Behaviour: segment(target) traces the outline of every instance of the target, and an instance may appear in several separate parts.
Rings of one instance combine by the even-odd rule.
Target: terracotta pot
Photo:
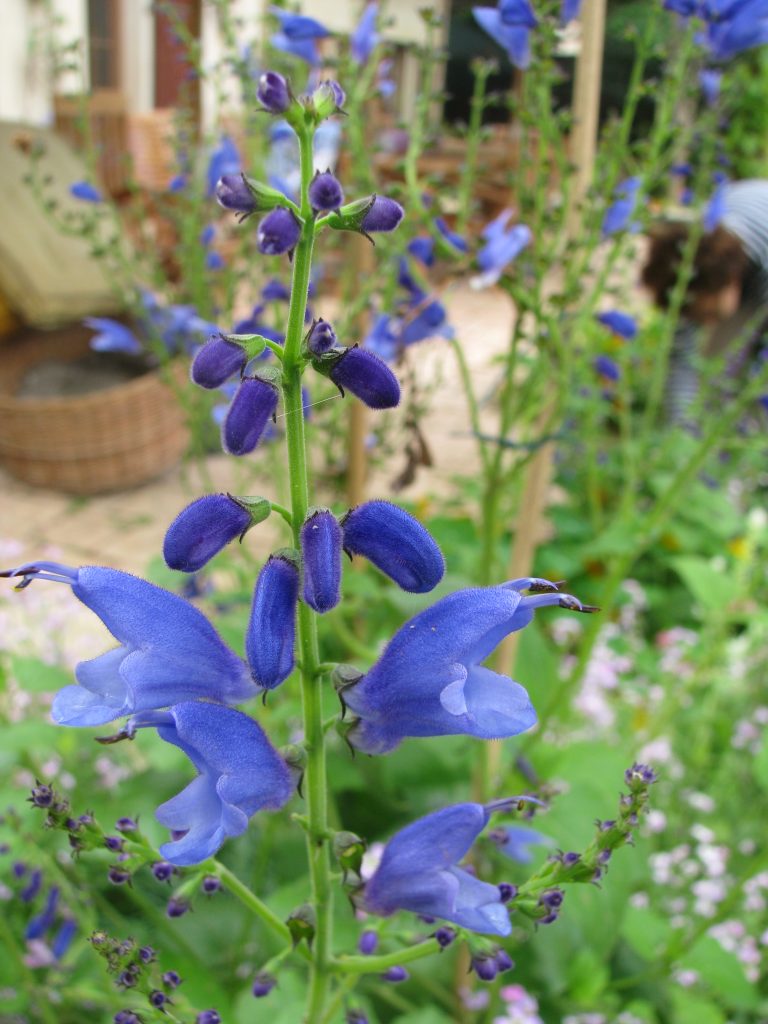
[[[80,395],[56,397],[17,396],[23,376],[37,365],[51,360],[72,361],[88,353],[91,332],[78,329],[42,334],[4,348],[0,360],[0,463],[11,475],[30,484],[81,496],[130,488],[154,478],[176,465],[187,447],[189,437],[180,406],[167,380],[184,380],[187,367],[179,365],[149,371],[123,383]]]

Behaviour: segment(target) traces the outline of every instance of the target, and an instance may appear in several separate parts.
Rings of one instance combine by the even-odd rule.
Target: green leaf
[[[758,993],[746,977],[742,965],[736,956],[726,950],[711,936],[703,936],[680,962],[681,967],[697,971],[703,983],[728,1006],[741,1010],[754,1008],[758,1001]]]
[[[725,1018],[723,1014],[712,1001],[698,996],[680,987],[674,987],[671,993],[674,1010],[672,1018],[675,1024],[725,1024]]]
[[[680,576],[696,601],[709,611],[713,611],[719,609],[735,600],[739,593],[739,585],[735,579],[712,567],[709,562],[700,558],[683,556],[670,559],[671,565]]]
[[[647,960],[654,960],[667,944],[671,930],[667,920],[650,909],[628,906],[622,926],[622,935],[637,954]]]
[[[73,682],[73,675],[71,671],[58,666],[47,664],[34,657],[25,657],[13,655],[11,659],[11,672],[21,688],[29,692],[51,692],[56,691]]]

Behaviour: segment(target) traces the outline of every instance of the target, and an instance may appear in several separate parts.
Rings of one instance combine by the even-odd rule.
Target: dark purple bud
[[[252,524],[251,513],[228,495],[221,493],[201,497],[183,509],[169,527],[164,540],[163,557],[170,568],[187,572],[196,572],[236,537],[241,537]]]
[[[104,844],[107,849],[113,852],[122,852],[124,847],[124,840],[120,837],[110,836],[106,836],[104,840]]]
[[[140,1019],[132,1010],[121,1010],[113,1016],[113,1024],[142,1024]]]
[[[514,962],[509,955],[504,949],[499,948],[495,957],[495,962],[498,972],[501,973],[511,969],[514,967]]]
[[[188,901],[182,898],[178,898],[172,897],[168,902],[166,909],[166,916],[172,919],[178,918],[186,914],[190,910],[190,905]]]
[[[118,867],[114,866],[108,870],[108,880],[115,885],[120,885],[129,883],[131,879],[131,873],[128,871]]]
[[[378,947],[379,937],[377,932],[372,930],[366,930],[361,935],[358,941],[358,949],[361,954],[366,955],[372,955]]]
[[[138,955],[141,961],[146,964],[154,962],[156,959],[156,954],[154,950],[151,946],[143,946],[138,951]]]
[[[221,1024],[221,1018],[217,1011],[213,1009],[209,1009],[198,1014],[195,1021],[195,1024]]]
[[[267,111],[274,114],[280,114],[285,112],[291,104],[291,92],[287,81],[281,74],[271,71],[267,71],[260,76],[257,91],[257,99]]]
[[[191,378],[193,382],[206,389],[218,388],[234,375],[241,373],[246,363],[247,355],[242,346],[227,341],[221,336],[213,335],[196,353],[191,366]]]
[[[316,211],[337,211],[344,201],[344,193],[339,182],[331,172],[327,171],[323,173],[316,173],[309,186],[308,194],[312,208]]]
[[[260,252],[266,255],[280,255],[291,252],[296,246],[299,240],[301,232],[301,225],[291,210],[281,207],[273,210],[260,222],[257,233],[257,246]]]
[[[518,892],[518,888],[516,885],[508,883],[500,883],[498,886],[501,902],[506,904],[516,897]]]
[[[343,394],[347,389],[369,407],[375,409],[395,408],[400,400],[400,384],[390,368],[376,355],[355,345],[342,352],[329,369],[328,376]]]
[[[62,923],[55,936],[51,944],[51,951],[55,959],[59,960],[63,958],[70,946],[77,931],[77,925],[74,919],[70,918],[66,918]]]
[[[203,878],[201,887],[203,892],[207,894],[212,894],[218,892],[222,887],[220,879],[216,876],[212,875],[208,875]]]
[[[277,979],[272,975],[266,972],[260,972],[255,976],[252,988],[252,993],[255,998],[262,998],[268,996],[277,984]]]
[[[150,992],[148,999],[150,1004],[153,1008],[160,1009],[167,1003],[168,999],[166,995],[161,990],[154,990]]]
[[[130,833],[138,830],[138,825],[136,821],[128,817],[120,817],[115,824],[115,828],[122,833]]]
[[[438,928],[434,935],[434,936],[441,948],[446,948],[455,941],[457,934],[455,930],[446,926]]]
[[[555,922],[558,918],[558,911],[552,911],[552,912],[538,919],[536,923],[540,925],[548,925]]]
[[[252,608],[245,641],[246,653],[253,680],[264,689],[272,689],[284,681],[293,670],[299,578],[298,568],[290,558],[279,555],[271,555],[260,572],[254,590]]]
[[[575,866],[581,860],[581,856],[578,852],[570,851],[563,854],[561,858],[561,862],[565,868],[569,868]]]
[[[402,508],[385,501],[369,501],[351,510],[342,521],[344,548],[349,554],[363,555],[404,590],[423,594],[433,589],[444,575],[445,563],[441,550],[424,526]]]
[[[602,820],[604,821],[597,820],[597,826],[600,832],[605,832],[611,830],[616,824],[616,820]]]
[[[278,389],[271,383],[259,377],[247,377],[242,380],[232,401],[222,426],[222,441],[224,450],[230,454],[241,456],[252,452],[257,445],[270,419],[274,419],[279,399]]]
[[[498,973],[495,956],[492,954],[482,953],[472,957],[471,962],[471,969],[475,971],[478,979],[488,982],[493,981]]]
[[[342,567],[342,530],[336,518],[329,509],[321,509],[308,516],[302,527],[300,536],[302,560],[303,590],[302,595],[305,603],[319,613],[325,613],[339,604]]]
[[[138,971],[136,970],[135,965],[131,968],[128,968],[122,971],[118,976],[116,983],[120,988],[131,988],[136,985],[138,978]]]
[[[26,885],[19,894],[20,899],[24,902],[32,902],[39,892],[42,884],[42,872],[38,869],[34,869],[31,873],[28,881]]]
[[[635,762],[625,773],[625,781],[627,785],[633,793],[640,792],[658,780],[658,776],[654,769],[647,765]]]
[[[356,1009],[351,1009],[346,1012],[345,1019],[345,1024],[369,1024],[368,1018],[362,1010]]]
[[[244,218],[255,212],[258,205],[255,197],[243,174],[228,174],[222,176],[216,185],[215,192],[217,200],[222,207],[242,214]]]
[[[363,218],[361,226],[363,231],[367,233],[380,232],[389,232],[395,230],[404,216],[404,211],[400,204],[390,198],[376,195],[370,208]]]
[[[170,880],[176,870],[175,866],[168,862],[164,862],[156,862],[152,865],[151,869],[154,876],[158,881],[166,882]]]
[[[599,852],[598,856],[598,860],[599,864],[603,865],[607,864],[610,860],[612,855],[612,850],[608,849],[604,849]]]
[[[183,982],[180,976],[176,971],[170,970],[163,973],[162,977],[162,981],[165,986],[170,989],[175,989]]]
[[[26,873],[27,869],[27,865],[20,861],[15,861],[12,866],[12,872],[15,878],[19,878],[23,877]]]
[[[312,356],[321,356],[330,351],[337,343],[337,336],[330,323],[320,318],[313,324],[311,329],[307,338],[307,347]]]
[[[555,889],[544,891],[539,898],[539,904],[546,907],[551,910],[557,910],[562,906],[564,899],[564,894],[561,890]]]
[[[400,983],[405,981],[410,977],[408,972],[403,966],[393,966],[381,975],[382,980],[394,983]]]
[[[29,800],[35,806],[44,809],[52,807],[56,799],[55,793],[52,787],[45,784],[37,783],[33,788]]]

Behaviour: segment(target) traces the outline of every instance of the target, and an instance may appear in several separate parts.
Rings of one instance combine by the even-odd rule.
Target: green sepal
[[[362,838],[349,831],[341,831],[334,834],[332,846],[333,852],[344,874],[345,883],[350,873],[359,878],[361,874],[361,868],[364,854],[366,850],[366,843]]]
[[[286,206],[286,196],[280,191],[247,176],[243,175],[243,180],[255,200],[257,212],[264,212],[274,209],[279,206]]]
[[[242,535],[241,540],[245,532],[253,526],[265,521],[271,513],[272,509],[271,502],[267,499],[260,496],[237,496],[227,493],[227,496],[238,505],[247,511],[251,517],[251,522]]]
[[[249,361],[261,355],[267,346],[267,339],[258,334],[222,334],[222,338],[227,342],[238,345],[244,350]]]
[[[343,206],[337,211],[327,216],[323,222],[335,230],[352,231],[365,234],[362,228],[362,224],[366,216],[373,206],[376,199],[376,194],[357,200]]]
[[[312,946],[316,931],[316,915],[313,907],[309,904],[305,903],[292,912],[286,920],[287,925],[292,937],[293,946],[295,949],[302,940],[306,940],[308,947]]]

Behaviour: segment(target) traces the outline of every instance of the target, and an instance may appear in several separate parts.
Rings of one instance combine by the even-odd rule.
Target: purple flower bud
[[[564,899],[564,894],[561,890],[555,889],[544,891],[539,898],[539,904],[553,910],[559,910],[563,903]]]
[[[260,972],[255,976],[252,988],[252,993],[255,998],[263,998],[270,994],[277,984],[277,979],[272,975],[266,972]]]
[[[164,540],[163,557],[170,568],[187,572],[196,572],[228,544],[236,538],[242,536],[251,524],[251,516],[248,510],[225,493],[202,496],[181,511],[169,527]]]
[[[246,654],[253,680],[264,689],[273,689],[285,680],[293,670],[299,578],[298,568],[291,559],[278,555],[271,555],[260,572],[255,586],[251,613],[246,636]]]
[[[207,894],[212,894],[219,891],[222,887],[220,879],[214,875],[206,875],[203,880],[201,887],[203,892]]]
[[[495,962],[498,972],[502,973],[513,968],[515,963],[504,949],[499,948],[495,956]]]
[[[369,1024],[368,1018],[362,1010],[356,1009],[351,1009],[346,1012],[345,1019],[345,1024]]]
[[[150,992],[148,999],[150,1004],[153,1008],[160,1009],[165,1005],[168,1000],[166,995],[161,990],[154,990]]]
[[[260,76],[257,91],[257,99],[267,111],[274,114],[284,113],[291,104],[291,92],[287,81],[280,73],[268,71]]]
[[[400,983],[406,981],[409,977],[408,971],[403,966],[393,966],[381,975],[382,980],[394,983]]]
[[[635,762],[625,773],[625,782],[632,792],[638,792],[657,781],[658,776],[654,769],[647,765]]]
[[[378,947],[379,937],[377,932],[372,930],[366,930],[361,935],[358,941],[358,949],[361,954],[366,955],[372,955]]]
[[[147,964],[156,961],[156,954],[154,950],[151,946],[144,946],[139,949],[138,954],[142,962]]]
[[[28,903],[33,901],[39,892],[42,885],[42,872],[38,869],[34,869],[31,873],[28,881],[25,887],[19,894],[21,900]]]
[[[124,845],[124,840],[120,837],[110,836],[106,836],[104,840],[104,844],[107,849],[113,852],[122,852]]]
[[[548,925],[555,922],[558,918],[558,911],[553,911],[543,917],[538,919],[536,923],[540,925]]]
[[[479,980],[488,982],[493,981],[498,973],[495,956],[494,954],[481,953],[472,957],[471,962],[471,969],[474,970]]]
[[[33,805],[39,808],[46,809],[50,808],[55,803],[55,793],[52,787],[38,782],[31,792],[29,800]]]
[[[508,883],[500,883],[498,886],[501,902],[506,904],[516,897],[518,892],[518,888],[516,885]]]
[[[312,326],[307,338],[307,348],[312,355],[317,357],[325,354],[331,350],[337,343],[337,336],[331,324],[321,318],[316,321]]]
[[[267,255],[280,255],[291,252],[296,246],[299,240],[301,232],[301,225],[292,211],[283,207],[279,207],[273,210],[260,222],[257,233],[257,245],[260,252]]]
[[[77,925],[74,919],[70,918],[66,918],[62,923],[51,944],[51,951],[56,960],[62,959],[70,946],[77,931]]]
[[[311,95],[311,105],[319,119],[327,118],[341,109],[346,99],[346,94],[338,82],[334,80],[328,80],[320,83]]]
[[[376,195],[372,204],[363,219],[361,226],[363,231],[368,233],[379,232],[389,232],[395,230],[404,216],[404,210],[397,202],[387,197]]]
[[[435,931],[434,936],[441,948],[446,948],[455,941],[457,934],[455,930],[449,927],[440,927]]]
[[[138,830],[138,825],[136,821],[128,817],[120,817],[115,824],[115,828],[122,833],[130,833]]]
[[[302,526],[300,537],[301,543],[303,586],[302,595],[305,603],[319,613],[327,612],[339,604],[342,566],[342,530],[331,510],[323,509],[310,514]]]
[[[226,174],[218,180],[215,190],[216,198],[220,205],[226,209],[233,210],[243,215],[244,218],[255,212],[257,208],[256,199],[244,176],[240,174]]]
[[[152,865],[151,869],[154,876],[158,881],[166,882],[170,880],[176,870],[175,866],[168,862],[162,861],[160,862],[156,862]]]
[[[246,455],[255,449],[270,419],[274,419],[279,399],[278,389],[271,383],[259,377],[245,377],[239,385],[222,425],[222,443],[225,451],[233,455]]]
[[[309,186],[309,198],[314,211],[329,211],[338,210],[344,200],[344,194],[340,183],[331,172],[327,171],[323,173],[316,173]]]
[[[380,358],[369,351],[353,346],[345,350],[330,368],[329,377],[342,393],[347,389],[369,407],[375,409],[383,409],[396,407],[400,400],[400,385],[394,374]]]
[[[140,1019],[132,1010],[121,1010],[113,1016],[113,1024],[142,1024]]]
[[[598,856],[598,860],[599,864],[603,865],[607,864],[610,860],[612,856],[612,849],[604,849],[599,852]]]
[[[166,909],[166,916],[172,919],[178,918],[186,914],[190,908],[190,903],[186,900],[173,897],[168,902]]]
[[[162,978],[162,982],[167,988],[174,989],[178,987],[182,982],[180,975],[176,971],[170,970],[163,973]]]
[[[403,509],[386,501],[373,501],[364,503],[350,511],[342,522],[344,549],[349,553],[363,555],[404,590],[423,594],[433,589],[444,575],[445,564],[442,552],[425,527]]]
[[[70,189],[70,194],[74,197],[80,200],[93,203],[98,203],[102,201],[102,193],[94,186],[85,180],[71,184]]]
[[[344,90],[336,80],[330,80],[325,83],[327,85],[334,97],[338,109],[343,108],[346,98],[346,94]]]
[[[247,360],[246,351],[239,345],[226,341],[221,335],[213,335],[197,352],[191,365],[191,378],[194,383],[206,389],[218,388],[234,375],[242,372]]]
[[[221,1024],[221,1017],[215,1009],[209,1009],[198,1014],[196,1018],[195,1024]]]
[[[130,882],[131,878],[131,873],[124,869],[114,866],[108,870],[108,878],[109,882],[115,885],[121,885]]]
[[[614,382],[619,380],[621,376],[621,371],[617,363],[609,357],[604,355],[598,355],[593,361],[593,366],[595,370],[601,377]]]
[[[130,965],[132,966],[120,972],[116,982],[117,986],[126,989],[134,987],[136,985],[138,977],[138,972],[135,965]]]

